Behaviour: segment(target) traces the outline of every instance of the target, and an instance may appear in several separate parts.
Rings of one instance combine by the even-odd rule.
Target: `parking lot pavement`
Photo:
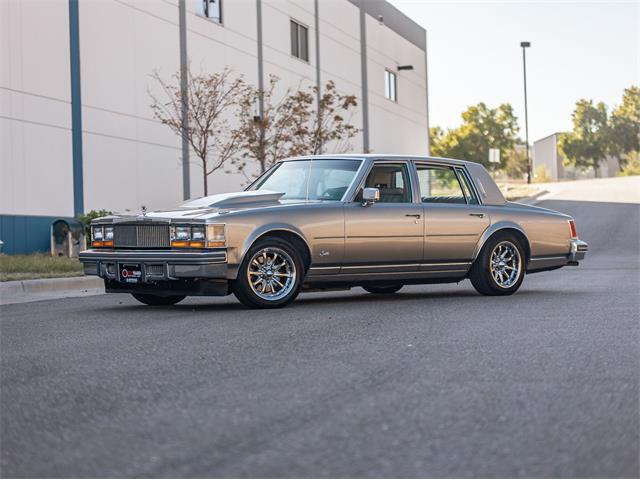
[[[233,298],[189,299],[173,308],[148,308],[121,294],[3,306],[0,327],[0,465],[2,477],[50,476],[273,477],[438,477],[639,477],[639,367],[639,208],[636,204],[553,200],[539,204],[574,215],[581,237],[589,242],[590,252],[581,266],[527,276],[520,292],[507,298],[480,297],[467,281],[460,284],[407,287],[392,296],[375,296],[360,290],[303,295],[289,308],[272,311],[246,311]]]

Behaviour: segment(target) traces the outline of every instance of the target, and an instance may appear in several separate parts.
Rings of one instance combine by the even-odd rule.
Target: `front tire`
[[[285,240],[275,237],[267,237],[256,242],[250,249],[240,267],[237,280],[233,284],[233,293],[241,303],[250,308],[277,308],[285,306],[294,301],[299,293],[305,273],[304,263],[300,254],[292,244]]]
[[[168,306],[176,304],[186,298],[185,296],[160,296],[149,294],[132,294],[133,297],[140,302],[146,305],[153,306]]]
[[[405,285],[401,284],[397,284],[393,285],[370,285],[362,286],[363,289],[368,292],[374,294],[392,294],[397,292]]]
[[[523,247],[518,239],[513,235],[507,233],[496,235],[488,240],[481,250],[480,254],[471,268],[470,279],[475,289],[483,295],[496,296],[511,295],[518,290],[524,278],[526,258]]]

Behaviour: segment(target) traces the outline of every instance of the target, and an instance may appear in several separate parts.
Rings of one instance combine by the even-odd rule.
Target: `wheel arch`
[[[501,233],[511,233],[521,242],[525,251],[525,265],[528,264],[531,254],[531,247],[527,236],[523,228],[514,222],[503,221],[490,226],[481,236],[476,246],[472,260],[475,262],[487,241],[494,236]]]
[[[257,241],[266,237],[275,237],[290,242],[299,252],[303,261],[305,272],[309,269],[311,262],[311,250],[307,241],[303,233],[294,227],[289,225],[271,225],[256,230],[247,238],[243,245],[243,249],[239,259],[239,266],[243,262],[248,252]]]

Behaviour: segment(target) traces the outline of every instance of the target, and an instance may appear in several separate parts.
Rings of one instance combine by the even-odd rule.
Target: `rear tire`
[[[405,285],[401,284],[397,284],[393,285],[370,285],[362,286],[363,289],[368,292],[374,294],[392,294],[398,292]]]
[[[185,296],[160,296],[149,294],[132,294],[133,297],[140,302],[146,305],[153,306],[168,306],[176,304],[186,298]]]
[[[292,244],[285,240],[277,237],[267,237],[257,241],[246,254],[238,273],[238,277],[231,286],[234,294],[241,303],[250,308],[280,308],[293,302],[299,293],[305,273],[305,268],[301,255]]]
[[[475,289],[483,295],[494,296],[510,295],[516,292],[524,280],[526,259],[524,249],[520,242],[514,235],[507,233],[494,235],[486,242],[471,269],[469,277]]]

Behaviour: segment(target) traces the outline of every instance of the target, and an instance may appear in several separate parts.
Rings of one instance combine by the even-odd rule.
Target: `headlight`
[[[224,225],[199,225],[195,226],[171,226],[170,230],[171,246],[181,248],[206,248],[221,247],[225,246],[225,232]]]
[[[100,242],[104,240],[103,227],[101,226],[95,226],[93,227],[92,228],[92,240],[93,242],[100,241]]]
[[[190,227],[182,226],[177,226],[174,231],[174,235],[172,239],[174,240],[181,241],[186,241],[190,240],[191,235],[190,232]]]
[[[203,226],[200,226],[196,227],[192,227],[191,234],[191,239],[194,241],[200,241],[204,242],[205,238],[205,227]]]
[[[114,231],[113,226],[91,226],[91,243],[92,247],[113,247],[114,243]]]
[[[211,248],[214,247],[223,247],[226,245],[225,228],[225,224],[211,224],[207,226],[207,246]]]

